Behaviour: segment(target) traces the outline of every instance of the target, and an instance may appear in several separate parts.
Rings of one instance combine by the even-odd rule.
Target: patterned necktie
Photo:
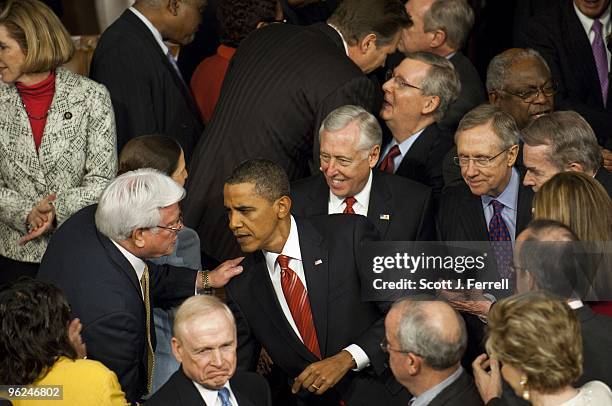
[[[343,212],[345,214],[355,214],[355,212],[353,208],[353,206],[356,202],[356,200],[353,196],[345,198],[344,202],[346,205],[346,206]]]
[[[149,276],[148,267],[145,263],[144,271],[140,281],[142,289],[144,302],[145,306],[146,316],[147,348],[147,389],[150,394],[152,387],[152,380],[155,363],[154,358],[154,353],[152,345],[151,326],[152,325],[151,318],[151,309],[149,293]]]
[[[603,26],[600,20],[596,19],[591,28],[595,35],[592,45],[592,50],[595,61],[600,84],[604,106],[606,106],[608,93],[609,81],[609,76],[608,59],[605,47],[602,31]]]
[[[387,173],[392,174],[395,172],[395,168],[394,159],[397,156],[401,153],[398,145],[394,145],[389,151],[381,163],[379,167],[380,170]]]
[[[295,272],[288,267],[290,257],[283,255],[279,255],[277,260],[281,269],[281,283],[283,292],[293,318],[304,343],[309,350],[321,360],[321,355],[308,296],[306,291],[301,281]]]
[[[229,391],[226,387],[222,387],[218,392],[218,397],[220,398],[222,406],[232,406],[232,403],[230,399]]]
[[[504,205],[500,202],[496,200],[492,200],[491,204],[493,207],[494,213],[489,223],[489,239],[492,243],[493,249],[495,254],[499,272],[502,277],[509,277],[509,268],[512,258],[512,244],[509,230],[502,216],[502,210],[504,209]]]

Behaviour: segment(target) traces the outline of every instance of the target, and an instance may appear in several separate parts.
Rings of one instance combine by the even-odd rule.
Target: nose
[[[385,93],[389,93],[391,92],[393,87],[393,83],[394,79],[392,78],[391,78],[385,82],[382,87],[382,88]]]
[[[528,170],[525,175],[523,182],[524,186],[531,187],[535,186],[536,184],[533,175],[532,175],[531,171]]]
[[[214,366],[219,367],[223,364],[223,358],[221,352],[222,351],[218,348],[212,350],[210,363]]]
[[[478,175],[480,173],[479,172],[473,160],[470,159],[468,162],[467,166],[463,167],[465,168],[465,175],[468,177],[474,177]]]
[[[234,231],[238,229],[242,226],[242,222],[240,216],[236,213],[231,211],[228,213],[229,225],[230,230]]]
[[[326,176],[330,177],[335,175],[338,174],[336,161],[333,157],[326,165],[322,167],[324,172]]]
[[[532,103],[537,104],[543,104],[547,103],[548,99],[548,98],[544,93],[544,91],[540,88],[538,88],[538,91],[535,98]]]

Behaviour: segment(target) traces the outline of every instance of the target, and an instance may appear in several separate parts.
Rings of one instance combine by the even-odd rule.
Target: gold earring
[[[523,375],[519,383],[521,387],[522,391],[522,398],[527,401],[531,400],[530,399],[530,393],[528,387],[527,388],[528,379],[526,375]]]

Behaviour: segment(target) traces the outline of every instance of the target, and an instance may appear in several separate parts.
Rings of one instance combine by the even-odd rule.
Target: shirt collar
[[[393,145],[398,145],[400,150],[400,151],[402,158],[406,154],[422,133],[427,127],[425,127],[410,136],[405,140],[402,142],[398,144],[396,139],[394,137],[392,143],[389,147],[393,147]]]
[[[333,25],[328,23],[328,25],[332,28],[338,33],[341,38],[344,47],[345,53],[348,57],[349,55],[348,45],[339,29],[337,28]]]
[[[198,391],[203,399],[206,405],[215,405],[217,401],[218,395],[219,390],[208,389],[196,382],[192,381]],[[232,398],[234,397],[230,385],[229,380],[222,386],[229,390],[230,396]],[[231,400],[234,401],[234,399]]]
[[[160,33],[156,27],[140,12],[134,7],[130,7],[129,10],[133,12],[147,27],[151,32],[160,47],[165,55],[167,55],[170,49],[166,46]]]
[[[499,196],[495,197],[488,195],[482,195],[482,201],[485,206],[489,204],[494,200],[498,201],[504,205],[504,207],[517,211],[518,201],[518,195],[520,179],[519,175],[517,170],[513,166],[510,180],[509,180],[508,184],[504,190]]]
[[[571,309],[576,310],[582,308],[584,305],[582,301],[578,299],[568,300],[568,304]]]
[[[262,250],[265,258],[268,270],[272,270],[271,271],[273,275],[276,270],[276,262],[279,255],[285,255],[293,259],[302,260],[301,255],[297,225],[293,216],[291,216],[291,223],[289,235],[286,242],[280,254]]]
[[[360,192],[353,196],[356,200],[356,204],[360,204],[365,207],[367,207],[369,202],[373,176],[371,169],[366,183]],[[339,210],[340,206],[344,203],[345,198],[336,196],[332,193],[330,188],[329,197],[330,203],[333,207]]]
[[[588,37],[595,19],[590,18],[583,14],[576,5],[574,1],[573,3],[574,9]],[[602,15],[598,18],[605,28],[610,21],[611,10],[611,6],[609,5]]]
[[[136,273],[139,281],[142,277],[146,264],[141,258],[139,258],[133,254],[113,240],[111,238],[111,241],[119,250],[132,266]]]
[[[419,395],[419,396],[413,398],[414,400],[411,406],[426,406],[437,396],[445,389],[458,379],[463,372],[461,364],[458,369],[452,374],[443,381]]]

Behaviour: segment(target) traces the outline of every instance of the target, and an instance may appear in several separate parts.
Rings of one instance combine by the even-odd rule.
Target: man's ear
[[[376,49],[376,42],[377,38],[376,34],[372,33],[370,33],[363,37],[359,43],[359,47],[362,54],[366,54],[368,52],[373,49]]]
[[[519,150],[519,146],[520,145],[516,144],[511,147],[510,148],[508,152],[508,166],[512,166],[515,164],[518,157]]]
[[[288,196],[282,196],[282,197],[276,200],[275,205],[277,209],[277,214],[280,219],[284,218],[290,215],[291,203],[292,205],[291,198]]]
[[[172,337],[171,342],[172,352],[174,356],[178,363],[182,363],[181,349],[181,345],[179,341],[176,337]]]
[[[420,372],[421,366],[421,360],[419,357],[412,353],[408,353],[407,355],[406,353],[406,361],[404,361],[408,364],[406,366],[408,371],[410,375],[414,376],[418,374]]]
[[[167,0],[166,8],[173,16],[177,16],[178,14],[178,12],[179,4],[181,0]]]
[[[429,46],[433,49],[434,49],[439,47],[445,43],[447,37],[445,31],[441,30],[442,29],[438,29],[433,32],[433,36]]]
[[[368,160],[369,166],[371,169],[375,167],[380,157],[380,145],[374,145],[376,146],[372,147],[368,153]]]
[[[143,248],[145,245],[144,233],[144,229],[140,228],[136,228],[132,232],[131,238],[134,245],[138,248]]]
[[[493,90],[489,92],[488,93],[488,99],[489,103],[493,105],[497,105],[498,100],[499,102],[499,97],[498,93],[494,90]]]
[[[432,113],[439,107],[440,103],[440,97],[438,96],[425,96],[428,98],[422,110],[422,115],[427,115]]]
[[[566,166],[566,170],[569,171],[581,172],[585,172],[583,165],[579,163],[573,162]]]

